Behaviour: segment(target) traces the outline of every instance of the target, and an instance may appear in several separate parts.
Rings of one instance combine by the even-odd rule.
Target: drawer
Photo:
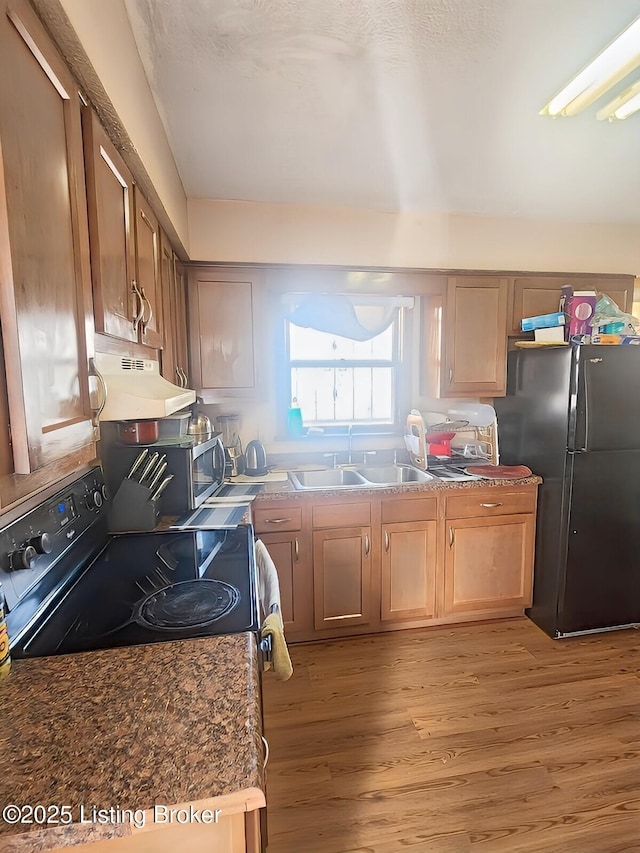
[[[381,508],[381,519],[383,523],[408,522],[437,519],[437,497],[429,497],[427,498],[404,498],[382,501]]]
[[[302,524],[302,511],[300,507],[275,507],[267,509],[261,509],[257,508],[252,510],[254,528],[256,533],[265,533],[293,531],[301,530]]]
[[[352,503],[332,504],[317,504],[312,507],[312,528],[354,527],[369,526],[371,518],[371,508],[369,502],[356,502]]]
[[[511,492],[507,493],[496,491],[470,491],[465,495],[446,496],[446,518],[486,517],[497,515],[531,513],[535,512],[536,506],[536,492]]]

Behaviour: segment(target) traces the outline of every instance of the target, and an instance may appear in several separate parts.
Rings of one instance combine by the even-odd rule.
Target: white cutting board
[[[288,478],[287,472],[268,472],[267,474],[259,476],[255,476],[239,475],[232,478],[229,478],[225,481],[231,484],[264,484],[282,482],[287,482]]]

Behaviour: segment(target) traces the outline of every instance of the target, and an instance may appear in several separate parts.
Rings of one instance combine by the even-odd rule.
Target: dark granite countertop
[[[101,825],[80,824],[80,806],[147,810],[156,805],[184,804],[237,795],[236,811],[242,810],[243,797],[254,808],[264,804],[263,754],[257,652],[253,635],[244,634],[144,645],[70,655],[14,661],[9,677],[0,684],[2,731],[0,738],[0,804],[70,806],[75,822],[70,826],[44,829],[31,825],[11,825],[0,819],[0,851],[46,850],[52,847],[129,834],[130,826],[120,823]]]

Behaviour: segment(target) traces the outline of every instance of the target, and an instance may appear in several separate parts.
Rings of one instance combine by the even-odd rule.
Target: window
[[[297,399],[306,426],[342,426],[349,424],[394,426],[397,420],[400,355],[401,322],[398,316],[384,331],[367,341],[358,341],[327,332],[301,327],[286,321],[290,396]]]

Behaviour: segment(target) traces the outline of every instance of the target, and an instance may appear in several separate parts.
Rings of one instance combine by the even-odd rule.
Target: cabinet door
[[[263,272],[254,270],[221,270],[211,267],[191,267],[189,271],[189,304],[192,380],[199,394],[203,393],[211,403],[217,398],[251,396],[256,390],[257,384],[254,339],[254,308],[256,283],[263,280]]]
[[[534,548],[535,517],[532,513],[486,518],[448,519],[445,565],[445,615],[525,608],[531,604]]]
[[[239,812],[228,814],[221,814],[215,822],[207,823],[168,823],[165,827],[160,824],[148,831],[135,832],[131,835],[106,840],[92,841],[74,845],[74,853],[174,853],[179,850],[185,853],[260,853],[260,831],[253,812]],[[216,810],[216,803],[213,799],[207,803],[206,808]],[[51,853],[62,853],[62,848],[58,847]]]
[[[159,227],[156,217],[146,200],[134,186],[136,266],[136,282],[143,301],[141,317],[139,324],[140,336],[140,343],[160,349],[163,345],[162,334],[162,309],[159,258]]]
[[[260,538],[267,548],[276,566],[280,589],[284,627],[288,639],[297,632],[312,630],[312,587],[311,566],[306,535],[295,533],[285,533],[261,534]]]
[[[174,283],[175,305],[175,348],[176,367],[182,379],[182,387],[190,387],[190,378],[188,352],[187,315],[186,300],[187,296],[186,289],[186,278],[184,270],[174,253]]]
[[[442,396],[503,396],[506,388],[506,338],[508,283],[506,278],[469,276],[448,278],[443,337],[444,356],[442,364],[441,389]]]
[[[562,277],[540,276],[527,276],[514,279],[513,298],[513,308],[510,319],[509,328],[509,335],[521,335],[521,318],[551,313],[558,311],[561,287],[566,284],[571,285],[574,290],[595,290],[606,294],[624,311],[630,310],[633,298],[633,277],[607,278],[584,278],[569,276]]]
[[[174,255],[168,239],[164,231],[160,230],[160,275],[164,322],[163,327],[162,374],[168,381],[179,386],[183,386],[183,380],[177,368],[177,327],[178,319],[177,314]]]
[[[9,498],[3,482],[2,497],[4,504],[60,477],[95,458],[95,441],[89,396],[87,345],[93,346],[93,319],[80,110],[76,84],[27,2],[0,0],[0,54],[4,68],[12,72],[0,74],[0,304],[15,473],[25,474],[39,470],[39,477],[8,484]]]
[[[316,630],[335,628],[348,625],[365,625],[370,622],[371,606],[371,527],[359,527],[317,531],[313,533],[314,625]]]
[[[381,601],[381,621],[386,622],[409,619],[431,618],[435,616],[436,538],[437,521],[384,524],[382,528]]]
[[[133,179],[124,162],[106,134],[93,110],[85,107],[82,116],[89,220],[95,327],[97,332],[134,342],[138,340],[136,318],[143,307],[134,291],[135,263],[133,228]]]

